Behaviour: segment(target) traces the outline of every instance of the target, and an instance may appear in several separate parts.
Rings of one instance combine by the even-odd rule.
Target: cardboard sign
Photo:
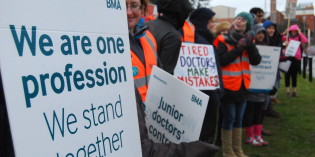
[[[141,147],[137,114],[134,93],[134,85],[132,76],[126,16],[126,6],[124,0],[109,1],[105,0],[86,1],[82,0],[56,0],[52,1],[42,0],[0,0],[0,51],[1,73],[13,142],[16,157],[63,157],[86,156],[108,156],[112,157],[131,156],[141,156]]]
[[[285,15],[288,17],[286,18],[294,19],[296,16],[296,12],[297,0],[287,0],[286,2],[286,6]]]
[[[146,121],[149,134],[149,138],[158,143],[167,143],[171,142],[175,143],[197,141],[199,137],[203,121],[209,98],[207,95],[195,89],[162,70],[157,67],[154,67],[150,78],[149,87],[145,104],[147,117]]]
[[[290,40],[288,45],[285,51],[285,56],[290,56],[294,57],[296,55],[297,51],[300,46],[301,42],[300,41]]]
[[[182,43],[182,45],[179,58],[178,59],[176,67],[174,71],[174,76],[192,86],[200,90],[213,90],[219,88],[220,85],[219,80],[215,57],[214,52],[213,46],[209,45],[189,43]]]
[[[281,62],[279,64],[279,70],[285,73],[288,71],[291,65],[291,61],[289,60],[285,60],[287,61]]]
[[[277,75],[277,73],[281,48],[279,47],[265,46],[261,46],[257,45],[259,52],[262,57],[261,63],[259,65],[255,66],[250,65],[251,73],[251,82],[249,91],[250,90],[254,92],[256,91],[259,92],[267,92],[271,90],[272,90],[273,86],[274,86]]]

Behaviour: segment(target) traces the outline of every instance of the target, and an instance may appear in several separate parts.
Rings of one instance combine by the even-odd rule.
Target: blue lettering
[[[19,56],[23,56],[24,45],[24,41],[26,40],[29,47],[33,56],[36,56],[36,26],[32,26],[32,35],[31,40],[26,30],[25,26],[22,26],[21,31],[20,39],[19,41],[18,36],[14,25],[10,25],[11,32],[14,39],[15,44],[19,54]]]
[[[54,51],[50,48],[47,52],[45,48],[46,47],[52,47],[53,45],[53,43],[51,39],[47,34],[43,34],[39,39],[39,46],[41,51],[45,56],[49,56],[53,54]],[[46,41],[48,42],[45,42]]]
[[[31,107],[31,104],[30,99],[35,98],[37,96],[39,89],[38,83],[36,78],[32,75],[30,75],[26,77],[24,76],[23,75],[22,80],[24,92],[26,104],[26,107],[29,108]],[[28,82],[31,81],[31,84],[32,82],[34,88],[33,92],[30,92],[29,89]]]

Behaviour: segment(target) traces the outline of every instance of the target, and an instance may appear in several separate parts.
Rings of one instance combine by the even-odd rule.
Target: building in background
[[[220,5],[220,6],[211,7],[211,8],[216,14],[215,16],[217,20],[217,22],[228,21],[231,23],[232,23],[236,15],[235,16],[236,8],[225,6]]]
[[[310,29],[314,34],[314,24],[315,26],[314,19],[314,8],[313,3],[301,3],[297,6],[296,11],[296,19],[303,23],[303,24],[306,29]]]

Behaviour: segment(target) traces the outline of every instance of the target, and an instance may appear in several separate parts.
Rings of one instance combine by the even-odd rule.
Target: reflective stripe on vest
[[[250,84],[250,65],[247,50],[243,50],[241,58],[240,56],[236,58],[233,62],[226,66],[222,67],[222,76],[224,87],[225,88],[233,91],[237,91],[241,88],[242,82],[244,82],[245,88],[248,89]],[[224,37],[220,34],[217,39],[218,41],[215,46],[218,47],[218,43],[221,42],[226,45],[227,49],[228,49],[228,53],[235,48],[234,47],[234,46],[227,43],[225,41]]]
[[[132,66],[137,68],[138,72],[133,76],[135,84],[141,96],[143,102],[145,102],[146,94],[148,89],[148,85],[153,66],[158,64],[157,63],[157,50],[156,41],[153,36],[149,31],[146,31],[145,35],[139,39],[143,50],[145,62],[145,64],[141,61],[137,55],[131,49]]]
[[[183,32],[182,42],[189,42],[194,43],[195,41],[195,27],[190,21],[186,20],[182,28]]]

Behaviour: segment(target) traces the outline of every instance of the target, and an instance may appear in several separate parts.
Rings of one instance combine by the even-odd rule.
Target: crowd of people
[[[261,136],[269,134],[262,129],[264,116],[280,117],[278,113],[273,110],[272,105],[280,102],[277,98],[277,91],[280,87],[280,71],[278,71],[273,90],[267,92],[253,92],[248,91],[251,81],[250,65],[259,65],[262,59],[256,45],[277,46],[284,50],[290,40],[300,41],[301,45],[294,57],[287,57],[282,53],[279,61],[291,60],[291,65],[285,76],[285,83],[287,96],[297,97],[297,72],[307,39],[300,29],[298,25],[292,25],[287,31],[280,33],[277,29],[277,24],[264,18],[264,11],[259,8],[253,8],[248,12],[242,12],[236,15],[232,23],[226,21],[217,23],[215,17],[215,12],[208,8],[199,8],[194,10],[188,0],[158,0],[157,5],[158,16],[154,18],[145,18],[149,0],[126,0],[126,4],[132,66],[136,97],[143,157],[206,157],[215,156],[221,146],[223,157],[247,157],[242,148],[242,142],[254,146],[264,146],[270,144]],[[181,47],[182,42],[196,43],[214,46],[214,54],[220,82],[220,88],[215,90],[203,90],[202,92],[210,96],[201,131],[199,141],[177,144],[173,143],[156,143],[149,139],[145,120],[144,105],[150,77],[153,66],[157,66],[173,75]],[[246,133],[246,141],[242,137],[243,127]],[[289,87],[292,81],[292,93]]]
[[[193,10],[187,0],[159,0],[157,4],[158,16],[154,18],[145,18],[148,1],[144,0],[126,0],[128,22],[129,28],[133,67],[138,67],[140,63],[142,68],[144,80],[148,81],[151,73],[152,65],[156,65],[171,74],[173,74],[176,65],[180,50],[181,43],[186,42],[200,44],[213,45],[215,54],[216,64],[219,76],[220,83],[220,88],[216,90],[202,90],[202,92],[210,96],[201,131],[199,141],[188,143],[175,144],[171,143],[163,144],[157,144],[148,139],[142,109],[138,110],[142,115],[142,128],[141,135],[147,135],[140,140],[150,142],[149,146],[143,142],[142,148],[145,156],[212,156],[222,147],[223,157],[246,157],[242,147],[242,142],[254,146],[264,146],[270,144],[264,140],[262,135],[271,135],[263,130],[263,120],[265,116],[280,117],[279,113],[273,110],[273,104],[281,102],[277,99],[277,92],[280,87],[280,71],[278,70],[273,89],[267,92],[248,91],[251,81],[250,77],[251,73],[250,65],[257,65],[261,63],[262,58],[256,45],[274,46],[281,47],[281,56],[279,62],[289,60],[293,62],[285,76],[287,96],[297,97],[296,85],[297,72],[301,58],[307,39],[300,29],[298,25],[292,25],[287,31],[280,33],[276,24],[269,20],[265,19],[264,12],[261,8],[253,8],[248,12],[242,12],[237,15],[232,23],[226,21],[217,23],[215,17],[215,12],[208,8],[200,8]],[[291,40],[301,41],[301,46],[297,51],[296,56],[288,57],[284,55],[285,49]],[[138,76],[134,76],[136,87],[136,92],[143,96],[142,98],[138,97],[138,106],[143,107],[143,102],[145,102],[146,88],[148,88],[148,82],[141,83],[142,87],[137,86],[137,82]],[[242,128],[244,128],[246,135],[246,140],[242,141]],[[153,43],[149,49],[144,39],[149,43]],[[292,88],[293,92],[290,91],[290,80],[292,80]],[[136,46],[138,51],[134,54]],[[150,19],[144,23],[144,19]],[[137,62],[141,58],[142,63]],[[141,34],[140,39],[138,34]]]

